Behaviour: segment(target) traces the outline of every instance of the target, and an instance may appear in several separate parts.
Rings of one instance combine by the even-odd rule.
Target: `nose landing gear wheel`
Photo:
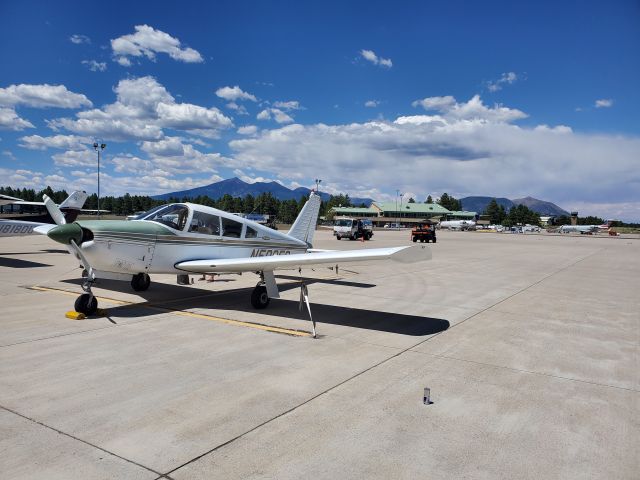
[[[136,291],[145,291],[149,288],[150,284],[150,278],[148,274],[144,273],[138,273],[132,277],[131,284],[132,288]]]
[[[257,285],[254,289],[251,295],[251,303],[254,308],[259,309],[264,309],[269,305],[270,299],[267,293],[266,287],[263,285]]]
[[[92,315],[96,313],[98,308],[98,303],[96,298],[92,294],[88,293],[84,293],[77,298],[74,305],[75,311],[82,313],[86,315]]]

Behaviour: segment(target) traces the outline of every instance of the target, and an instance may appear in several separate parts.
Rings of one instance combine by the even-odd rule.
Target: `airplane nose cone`
[[[53,228],[47,232],[48,237],[55,241],[63,244],[68,245],[72,239],[78,244],[81,242],[83,236],[81,227],[76,223],[69,223],[71,224],[59,225]]]

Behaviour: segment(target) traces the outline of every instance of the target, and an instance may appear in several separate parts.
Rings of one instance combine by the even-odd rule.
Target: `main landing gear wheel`
[[[251,303],[254,308],[259,309],[264,309],[269,305],[270,299],[267,293],[266,287],[263,285],[257,285],[254,289],[251,295]]]
[[[136,291],[145,291],[149,288],[150,284],[150,278],[148,274],[144,273],[138,273],[132,277],[131,284],[132,288]]]
[[[75,311],[82,313],[86,315],[92,315],[96,313],[98,308],[98,303],[96,298],[92,294],[88,293],[84,293],[77,298],[74,305]]]

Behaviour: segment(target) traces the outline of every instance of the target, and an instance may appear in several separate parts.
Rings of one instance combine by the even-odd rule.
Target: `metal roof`
[[[402,205],[391,202],[375,202],[373,205],[384,212],[406,212],[420,214],[450,214],[449,210],[436,203],[429,204],[421,203],[402,203]]]
[[[452,216],[463,217],[467,217],[471,218],[476,216],[476,212],[468,211],[451,211],[449,215]]]
[[[351,207],[341,207],[331,207],[336,213],[338,212],[348,214],[358,215],[367,214],[373,214],[377,215],[378,211],[370,207],[369,208]]]

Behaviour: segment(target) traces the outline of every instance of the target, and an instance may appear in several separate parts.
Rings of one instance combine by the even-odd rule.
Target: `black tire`
[[[412,240],[415,244],[417,242],[418,238],[414,236],[413,238],[412,236]]]
[[[352,235],[351,237],[350,235],[349,239],[352,241],[356,239],[358,237],[356,237]]]
[[[92,315],[96,313],[98,308],[98,303],[96,298],[88,293],[84,293],[77,298],[75,302],[74,307],[75,311],[87,315]]]
[[[365,240],[368,241],[370,240],[372,235],[369,233],[368,232],[365,236]]]
[[[136,291],[145,291],[149,288],[150,284],[150,278],[148,274],[144,273],[138,273],[132,277],[131,284],[132,288]]]
[[[434,243],[436,243],[436,238],[433,238],[432,241]]]
[[[341,240],[342,237],[339,235],[337,235],[336,238],[338,241]]]
[[[251,303],[254,308],[259,309],[263,309],[267,307],[270,303],[270,299],[267,293],[266,286],[260,285],[254,288],[251,295]]]

